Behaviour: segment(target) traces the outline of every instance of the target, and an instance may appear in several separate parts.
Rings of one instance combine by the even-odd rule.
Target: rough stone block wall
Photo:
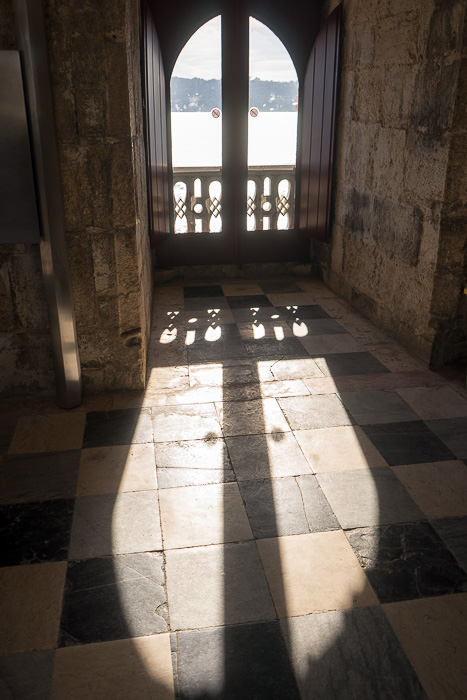
[[[140,66],[140,3],[136,0],[43,0],[51,71],[57,134],[60,156],[72,287],[85,392],[143,388],[145,379],[146,349],[150,331],[151,274],[147,216]],[[0,386],[4,394],[25,393],[53,389],[53,378],[38,246],[0,248],[0,305],[4,299],[0,321],[0,341],[4,347],[2,361],[6,358],[13,370]],[[0,48],[14,48],[14,26],[11,0],[0,0]]]
[[[16,397],[32,391],[53,391],[54,380],[50,341],[39,250],[39,245],[0,245],[0,396]],[[0,0],[0,50],[17,50],[12,3],[11,0]]]
[[[334,221],[331,244],[318,246],[325,281],[366,315],[408,346],[426,361],[430,361],[435,334],[431,308],[437,262],[447,174],[453,136],[452,132],[461,61],[465,0],[343,0],[343,27],[334,191]],[[333,1],[325,7],[328,12],[338,3]]]

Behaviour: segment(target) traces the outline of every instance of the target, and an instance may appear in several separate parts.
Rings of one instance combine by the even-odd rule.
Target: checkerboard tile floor
[[[52,400],[5,402],[2,406],[0,481],[0,697],[37,699],[140,698],[295,700],[440,699],[465,697],[467,582],[467,407],[465,394],[421,364],[315,280],[277,279],[168,285],[156,288],[147,391],[88,397],[78,410],[59,411]]]

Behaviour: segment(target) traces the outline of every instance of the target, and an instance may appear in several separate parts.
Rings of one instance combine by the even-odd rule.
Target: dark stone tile
[[[304,358],[308,358],[310,355],[298,339],[286,337],[279,341],[273,338],[262,338],[255,340],[245,341],[246,350],[249,356],[258,359],[271,359]]]
[[[158,487],[161,489],[179,487],[224,483],[228,483],[236,481],[234,473],[231,469],[201,469],[197,468],[193,469],[187,468],[157,468]]]
[[[227,359],[247,358],[246,349],[238,328],[235,324],[219,325],[220,334],[217,340],[207,340],[202,332],[195,335],[194,342],[188,346],[188,364],[220,361]]]
[[[43,502],[0,506],[0,566],[11,566],[44,562],[62,561],[67,559],[74,503],[74,499],[58,499]]]
[[[206,311],[209,309],[228,309],[229,307],[227,300],[225,296],[202,296],[198,297],[184,298],[184,311]]]
[[[278,310],[281,315],[287,319],[298,322],[313,319],[321,319],[330,318],[329,314],[319,305],[305,305],[301,306],[290,306],[278,307]]]
[[[354,417],[357,423],[361,425],[366,424],[389,423],[403,422],[415,420],[420,420],[420,418],[395,391],[371,391],[351,392],[340,392],[341,399],[346,407]]]
[[[348,413],[339,398],[334,394],[324,394],[308,396],[279,398],[278,402],[286,417],[292,430],[298,430],[346,425],[350,425],[354,423],[353,419]]]
[[[302,320],[288,319],[287,321],[288,325],[293,329],[298,323],[300,327],[300,337],[305,338],[311,335],[321,335],[346,334],[347,332],[339,323],[331,318],[323,318],[321,319],[312,319]]]
[[[63,452],[43,453],[8,456],[0,468],[0,503],[8,503],[51,500],[57,498],[75,498],[81,451],[77,449]]]
[[[238,480],[248,481],[276,477],[294,476],[299,474],[310,473],[311,469],[300,448],[294,435],[290,433],[279,433],[235,436],[227,438],[226,442],[234,470]]]
[[[258,283],[260,287],[265,294],[303,293],[303,290],[294,282],[286,280],[285,281],[275,280],[266,280]]]
[[[292,618],[280,622],[289,647],[302,700],[428,700],[426,695],[393,630],[381,608],[377,606],[357,609],[324,613]]]
[[[4,700],[49,700],[51,687],[54,657],[54,650],[49,650],[3,656],[0,656],[0,697]]]
[[[386,367],[369,352],[349,352],[345,353],[339,353],[327,354],[315,361],[325,376],[342,376],[359,375],[383,373],[389,373],[390,370]]]
[[[273,305],[267,297],[266,295],[244,295],[242,296],[230,296],[226,297],[228,304],[231,309],[249,309],[259,307],[273,307]]]
[[[123,409],[108,411],[87,412],[83,444],[83,448],[120,445],[128,445],[134,443],[145,443],[153,441],[152,423],[149,409]]]
[[[202,285],[196,286],[184,286],[183,290],[185,299],[190,298],[213,297],[220,297],[224,296],[223,290],[221,285]]]
[[[446,545],[453,554],[463,569],[467,572],[467,516],[461,517],[451,517],[433,520],[431,524]]]
[[[286,478],[243,481],[239,481],[239,488],[243,499],[254,537],[263,538],[308,533],[309,529],[303,505],[300,489],[294,477],[284,477]]]
[[[15,431],[18,418],[15,416],[2,415],[0,421],[0,453],[7,452],[12,438]]]
[[[350,543],[374,590],[380,601],[384,603],[448,594],[467,591],[467,574],[461,569],[452,555],[430,524],[426,522],[395,524],[385,526],[355,529],[346,533]]]
[[[161,554],[153,553],[137,553],[81,561],[69,562],[68,566],[60,631],[59,646],[67,646],[143,636],[167,631],[167,610],[164,583],[163,558]]]
[[[176,634],[176,645],[179,691],[179,700],[235,700],[301,700],[298,691],[285,645],[278,622],[272,621],[192,631],[180,632]]]
[[[232,315],[237,323],[267,322],[285,320],[276,308],[271,305],[270,307],[258,308],[260,307],[248,308],[232,308]]]
[[[375,425],[365,425],[361,428],[379,451],[390,466],[450,460],[456,458],[445,445],[427,426],[423,421],[410,421],[412,422],[391,423]]]
[[[447,446],[459,459],[467,459],[467,417],[461,417],[457,418],[452,418],[433,420],[427,420],[426,423],[429,427]]]
[[[313,475],[299,475],[297,480],[301,493],[306,516],[308,523],[310,532],[322,532],[332,530],[339,529],[339,524],[315,476]]]

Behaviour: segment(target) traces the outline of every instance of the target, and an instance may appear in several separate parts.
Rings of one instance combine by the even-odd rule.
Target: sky
[[[221,79],[221,20],[219,15],[205,24],[192,36],[183,49],[174,67],[173,76],[186,78]],[[263,80],[284,81],[297,80],[295,69],[288,53],[282,43],[272,31],[254,18],[250,18],[250,78],[259,78]]]

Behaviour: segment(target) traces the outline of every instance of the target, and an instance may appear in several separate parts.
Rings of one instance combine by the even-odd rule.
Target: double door
[[[252,167],[249,157],[248,141],[249,121],[259,118],[255,125],[261,125],[262,111],[267,112],[268,105],[261,104],[256,107],[251,104],[249,81],[250,20],[241,3],[231,2],[222,16],[221,54],[222,58],[222,103],[209,118],[222,120],[222,154],[218,175],[206,171],[206,167],[174,168],[172,180],[168,171],[169,153],[167,137],[162,61],[154,27],[148,29],[151,17],[146,17],[145,37],[147,96],[147,127],[151,228],[153,242],[157,245],[157,260],[160,265],[193,265],[283,262],[305,262],[308,258],[311,235],[324,239],[329,229],[330,194],[336,85],[337,54],[339,34],[339,11],[333,13],[318,35],[302,85],[299,114],[298,169],[288,162],[285,173],[278,172],[284,164],[278,164]],[[178,177],[185,185],[183,199],[175,189],[174,208],[169,207],[169,193]],[[209,183],[218,178],[221,189],[209,188]],[[298,191],[299,197],[296,207],[295,195]]]

